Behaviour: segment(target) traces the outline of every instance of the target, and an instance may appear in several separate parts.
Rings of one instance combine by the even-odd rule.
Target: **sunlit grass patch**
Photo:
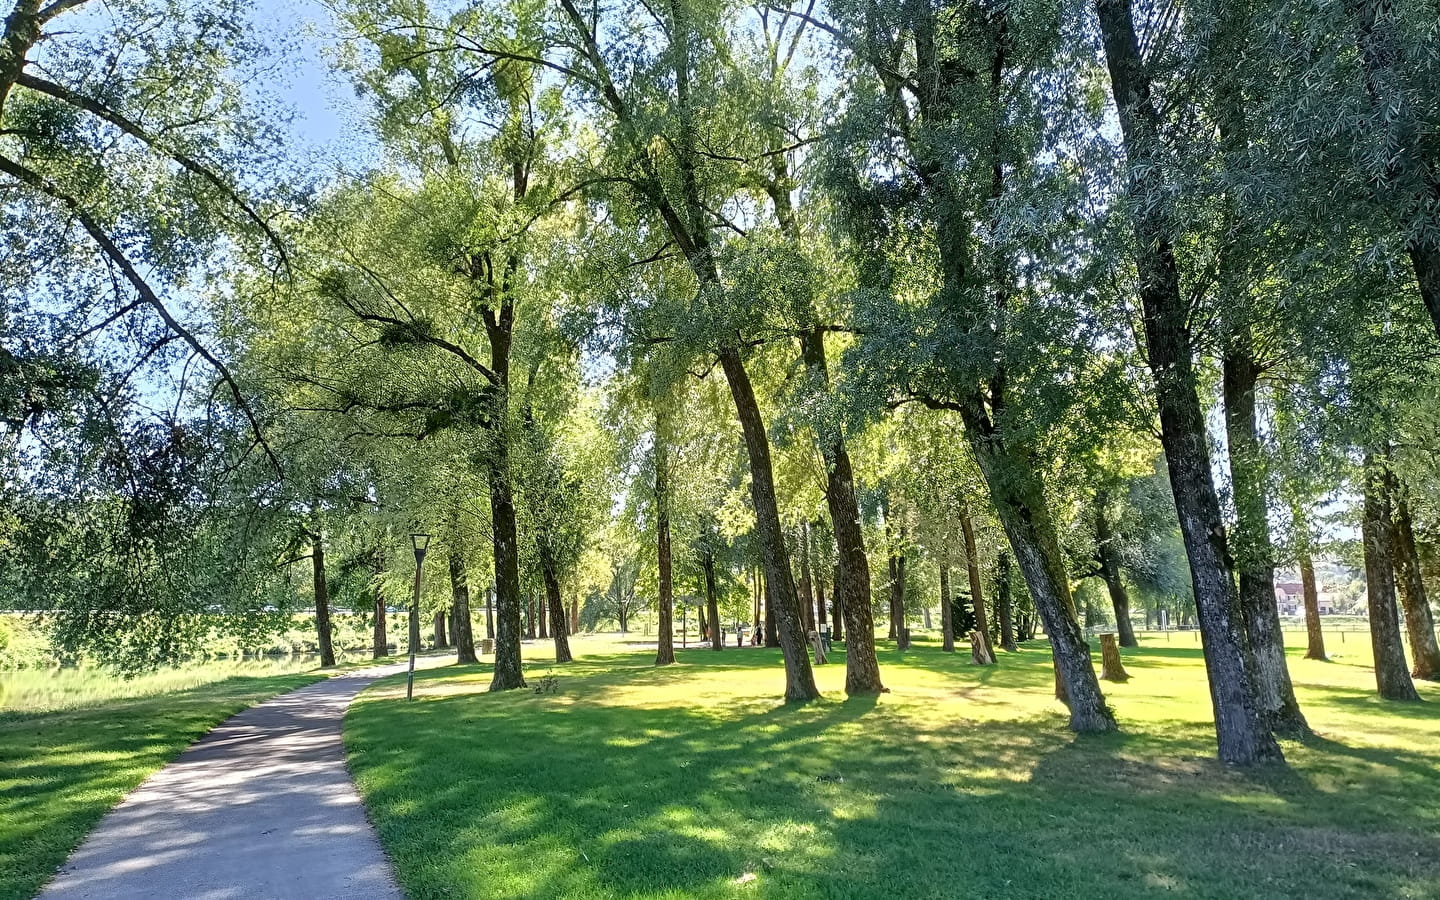
[[[139,684],[115,679],[108,701],[101,687],[90,693],[63,692],[57,701],[66,708],[45,712],[33,711],[0,713],[0,900],[20,900],[31,897],[102,817],[132,789],[220,721],[258,701],[316,680],[322,676],[301,674],[201,677],[197,672],[171,673],[181,684],[199,677],[201,684],[157,694],[167,675]],[[127,687],[142,694],[125,699],[112,699]]]
[[[1126,652],[1133,680],[1104,687],[1124,730],[1118,735],[1076,736],[1065,731],[1046,648],[1035,644],[983,670],[924,641],[909,652],[881,651],[888,695],[845,699],[842,654],[816,672],[824,700],[786,706],[777,650],[682,651],[678,666],[656,669],[652,652],[578,639],[579,660],[571,667],[546,664],[544,643],[527,646],[533,671],[557,674],[560,694],[487,694],[488,666],[431,670],[417,677],[418,703],[404,704],[393,681],[365,692],[347,717],[346,740],[358,784],[411,897],[667,898],[672,897],[1147,897],[1166,890],[1196,897],[1440,897],[1440,774],[1436,770],[1440,717],[1433,703],[1399,707],[1373,699],[1373,677],[1358,659],[1324,663],[1292,659],[1303,706],[1319,736],[1308,743],[1285,742],[1290,768],[1242,772],[1218,763],[1199,648],[1185,635]]]

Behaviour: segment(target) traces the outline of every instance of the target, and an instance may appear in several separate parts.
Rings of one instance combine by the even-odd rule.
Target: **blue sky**
[[[332,71],[326,55],[336,42],[337,26],[323,4],[314,0],[255,0],[252,19],[258,36],[273,48],[278,55],[280,80],[269,85],[279,100],[293,111],[295,117],[289,128],[293,152],[298,159],[321,165],[342,159],[353,162],[371,148],[362,106],[344,75]]]

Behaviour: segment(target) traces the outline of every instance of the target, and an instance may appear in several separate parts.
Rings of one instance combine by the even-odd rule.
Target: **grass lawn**
[[[403,680],[386,680],[363,693],[347,715],[345,732],[352,770],[410,898],[963,897],[1271,897],[1440,898],[1440,703],[1394,705],[1375,700],[1367,648],[1349,641],[1334,662],[1290,661],[1302,704],[1319,736],[1308,743],[1285,742],[1290,767],[1238,772],[1217,763],[1201,656],[1191,637],[1146,636],[1147,646],[1125,654],[1132,681],[1104,687],[1124,730],[1119,735],[1077,737],[1064,729],[1046,649],[1034,645],[982,670],[923,641],[909,653],[882,650],[882,674],[893,692],[876,699],[844,699],[842,653],[816,672],[826,699],[809,705],[783,706],[778,650],[686,650],[673,668],[652,667],[653,653],[577,638],[578,662],[557,668],[558,692],[488,695],[489,666],[453,667],[417,673],[417,702],[403,701]],[[526,647],[531,682],[547,671],[544,642]],[[1440,686],[1423,685],[1428,700],[1440,700]]]
[[[10,699],[30,698],[32,709],[0,712],[0,900],[30,899],[106,812],[138,784],[219,722],[259,701],[319,679],[317,673],[230,677],[157,694],[151,681],[127,682],[111,677],[109,686],[77,682],[49,692],[32,683],[35,673],[25,673],[25,692],[15,690]],[[124,697],[128,689],[147,695]],[[200,677],[191,673],[173,677],[187,679]]]

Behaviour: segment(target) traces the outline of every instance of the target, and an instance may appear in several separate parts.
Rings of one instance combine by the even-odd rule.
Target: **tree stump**
[[[1102,668],[1101,679],[1114,682],[1126,682],[1130,677],[1123,666],[1116,633],[1101,633],[1100,637],[1102,656]]]
[[[824,648],[824,644],[817,630],[809,630],[808,637],[812,646],[815,664],[819,665],[828,664],[828,659]]]
[[[968,635],[972,652],[972,663],[978,665],[994,665],[996,661],[991,654],[983,635],[977,630],[971,630]]]

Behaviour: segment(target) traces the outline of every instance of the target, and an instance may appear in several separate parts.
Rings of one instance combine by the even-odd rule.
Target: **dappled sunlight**
[[[1052,897],[1061,885],[1072,895],[1144,896],[1162,888],[1203,898],[1237,896],[1236,885],[1267,885],[1267,896],[1311,896],[1319,886],[1343,886],[1335,896],[1426,896],[1440,891],[1440,823],[1428,800],[1440,785],[1432,760],[1440,719],[1353,700],[1352,672],[1316,662],[1338,679],[1301,689],[1301,702],[1323,736],[1284,745],[1291,767],[1245,771],[1216,761],[1209,698],[1197,647],[1125,651],[1135,679],[1105,688],[1123,726],[1119,735],[1074,735],[1065,729],[1047,653],[1032,645],[986,669],[928,647],[880,653],[888,694],[850,699],[842,696],[843,662],[816,670],[826,697],[803,706],[782,704],[777,651],[688,651],[675,666],[655,668],[648,653],[595,654],[573,667],[532,663],[526,677],[548,670],[556,676],[558,694],[488,693],[489,666],[440,669],[416,677],[427,703],[403,703],[403,681],[393,680],[361,695],[347,718],[346,741],[359,784],[402,880],[416,897],[432,896],[426,885],[447,884],[447,897],[953,896],[954,885],[973,885],[982,896]],[[1254,848],[1289,840],[1283,861]]]

